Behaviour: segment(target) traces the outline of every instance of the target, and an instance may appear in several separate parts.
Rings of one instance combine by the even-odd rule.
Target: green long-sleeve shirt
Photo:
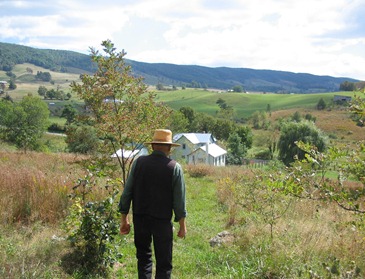
[[[172,185],[172,208],[175,217],[174,220],[176,222],[183,218],[187,216],[186,207],[186,203],[185,199],[186,193],[184,177],[181,165],[177,161],[173,170]],[[133,162],[130,173],[126,182],[123,193],[122,193],[119,204],[119,212],[123,214],[128,214],[129,212],[133,196],[133,191],[134,177],[135,167],[138,159]],[[166,156],[163,152],[157,151],[153,151],[152,155]]]

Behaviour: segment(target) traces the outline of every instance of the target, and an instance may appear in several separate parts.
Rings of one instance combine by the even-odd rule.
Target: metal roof
[[[186,138],[192,143],[194,144],[205,143],[210,142],[208,143],[213,143],[215,140],[211,133],[179,133],[181,134],[177,134],[173,137],[173,141],[175,142],[179,140],[180,138],[184,136]]]
[[[208,147],[208,151],[209,155],[215,158],[216,157],[227,154],[227,151],[216,144],[214,143],[210,143]],[[206,152],[206,145],[202,146],[198,149],[193,152],[193,153],[200,149]]]

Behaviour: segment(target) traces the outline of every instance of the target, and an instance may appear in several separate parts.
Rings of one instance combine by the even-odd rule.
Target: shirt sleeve
[[[133,195],[133,191],[134,175],[135,167],[137,160],[135,160],[132,165],[130,173],[124,186],[124,189],[120,198],[119,204],[118,207],[120,213],[124,214],[128,214],[129,212],[132,199]]]
[[[173,173],[173,183],[172,187],[173,191],[173,209],[175,217],[173,221],[177,222],[182,218],[186,217],[187,213],[186,208],[186,189],[185,184],[184,177],[181,165],[178,163],[176,163]]]

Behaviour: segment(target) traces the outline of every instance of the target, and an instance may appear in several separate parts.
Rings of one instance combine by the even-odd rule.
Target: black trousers
[[[138,279],[148,279],[152,277],[152,255],[151,244],[153,240],[154,251],[156,262],[156,274],[155,278],[158,279],[171,278],[172,262],[173,230],[171,220],[167,220],[159,219],[144,215],[133,215],[134,233],[134,240],[137,252],[136,253],[138,264]]]

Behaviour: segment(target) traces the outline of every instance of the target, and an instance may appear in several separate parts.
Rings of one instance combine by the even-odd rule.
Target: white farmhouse
[[[216,139],[209,133],[182,133],[174,136],[173,141],[182,145],[174,148],[170,158],[177,160],[183,159],[186,163],[191,164],[207,164],[215,166],[225,166],[227,152],[216,144]]]

